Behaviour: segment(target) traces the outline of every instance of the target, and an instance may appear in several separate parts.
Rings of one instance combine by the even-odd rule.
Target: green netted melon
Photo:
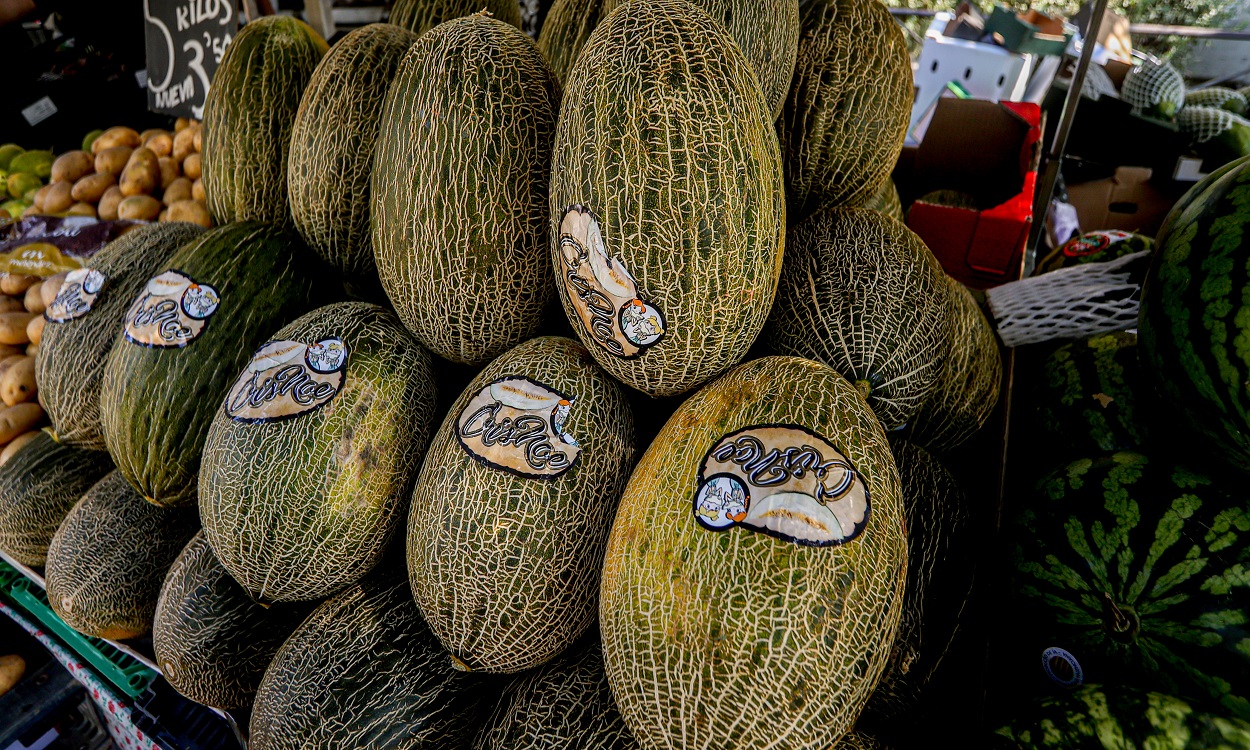
[[[985,424],[997,406],[1002,376],[1002,363],[996,333],[965,285],[946,275],[945,282],[949,289],[951,344],[949,353],[941,365],[937,383],[909,424],[909,439],[935,452],[944,453],[965,441]]]
[[[453,750],[467,748],[474,730],[479,727],[494,690],[476,676],[457,671],[422,620],[401,571],[393,576],[376,577],[355,585],[318,607],[283,644],[266,671],[252,708],[249,748],[253,750],[335,750],[385,748],[412,750]]]
[[[885,433],[854,387],[829,367],[794,357],[767,357],[746,362],[698,392],[677,409],[636,466],[617,512],[605,559],[600,604],[600,621],[607,676],[625,722],[643,747],[694,750],[761,747],[827,748],[851,728],[886,667],[902,611],[908,552],[900,483]]]
[[[554,0],[541,28],[537,43],[561,85],[566,84],[569,72],[599,21],[607,15],[605,7],[607,0]]]
[[[781,110],[791,86],[800,35],[799,0],[690,0],[693,4],[721,23],[732,36],[752,66],[766,99],[770,119],[775,120]],[[628,0],[603,0],[603,15],[607,15]]]
[[[883,677],[864,710],[863,720],[883,730],[899,723],[912,721],[932,678],[952,642],[971,592],[979,540],[970,503],[954,478],[941,463],[923,449],[893,435],[889,441],[901,481],[908,536],[907,584],[900,625]]]
[[[845,735],[832,746],[831,750],[888,750],[887,746],[875,737],[858,731],[854,731]]]
[[[182,548],[197,532],[200,525],[194,508],[163,508],[146,502],[116,470],[93,485],[66,516],[48,547],[45,573],[48,599],[53,610],[71,627],[83,634],[110,639],[134,638],[150,632],[163,580]]]
[[[419,35],[442,23],[482,11],[487,11],[495,18],[520,29],[522,23],[519,2],[515,0],[395,0],[389,15],[389,23],[405,28]]]
[[[1179,71],[1168,62],[1158,62],[1147,59],[1129,70],[1121,87],[1121,98],[1137,112],[1148,116],[1169,120],[1185,105],[1185,87],[1183,78]]]
[[[1247,98],[1237,90],[1220,86],[1212,86],[1207,88],[1187,92],[1184,98],[1184,107],[1197,106],[1213,107],[1223,109],[1238,115],[1246,115],[1248,106]]]
[[[761,329],[773,299],[781,264],[785,215],[780,158],[768,108],[749,63],[729,34],[703,11],[681,0],[636,0],[600,23],[571,71],[557,130],[551,189],[552,254],[561,302],[578,335],[602,367],[626,384],[655,396],[680,394],[740,362]]]
[[[601,647],[596,639],[575,648],[540,669],[519,678],[511,685],[474,741],[473,750],[637,750],[639,746],[620,717],[605,674]]]
[[[447,650],[465,669],[493,672],[516,672],[542,664],[567,648],[594,624],[601,562],[614,511],[635,456],[633,416],[619,386],[597,367],[584,347],[568,338],[544,337],[527,342],[493,361],[470,383],[451,408],[432,443],[413,494],[407,537],[408,567],[413,594],[431,628]]]
[[[162,269],[174,252],[204,231],[201,226],[180,222],[162,222],[136,226],[91,257],[84,269],[75,272],[61,287],[56,299],[45,313],[46,321],[36,356],[36,377],[39,401],[48,415],[58,440],[68,445],[94,450],[105,450],[100,423],[100,394],[105,361],[122,324],[123,316],[149,279]]]
[[[886,429],[896,429],[911,420],[938,384],[953,338],[949,293],[943,270],[922,241],[903,224],[871,209],[825,210],[798,225],[789,235],[786,259],[775,304],[766,334],[769,342],[779,353],[802,356],[826,363],[856,385]]]
[[[44,566],[49,545],[64,518],[88,489],[114,468],[112,462],[105,452],[83,450],[56,442],[45,429],[16,451],[0,468],[0,549],[22,564],[30,566]]]
[[[897,187],[892,178],[887,177],[881,185],[861,207],[875,210],[901,222],[905,221],[899,193]]]
[[[400,61],[418,36],[392,24],[372,24],[353,31],[336,43],[321,61],[304,91],[292,130],[288,170],[289,201],[294,224],[306,243],[334,268],[353,281],[376,285],[370,222],[370,183],[375,146],[381,126],[382,105]]]
[[[1177,126],[1192,139],[1195,151],[1203,157],[1222,163],[1250,155],[1250,120],[1226,110],[1213,107],[1187,106],[1176,115]]]
[[[289,16],[263,16],[245,25],[231,41],[215,73],[204,105],[202,163],[202,179],[209,210],[218,223],[251,220],[290,224],[287,183],[287,166],[292,128],[304,89],[329,46],[305,23]]]
[[[325,598],[360,580],[377,563],[407,509],[408,497],[433,426],[436,397],[430,356],[413,340],[393,313],[371,303],[345,302],[314,310],[274,334],[239,375],[213,419],[205,442],[199,484],[200,510],[206,537],[224,566],[254,599],[266,602],[299,601]],[[321,365],[317,352],[338,348],[338,353]],[[303,404],[299,399],[300,388],[307,390]]]
[[[170,506],[194,501],[201,450],[213,415],[234,379],[266,336],[310,307],[321,297],[317,261],[293,232],[254,222],[239,222],[212,229],[180,249],[146,285],[126,314],[125,330],[115,339],[105,367],[100,402],[103,436],[120,472],[151,502]]]
[[[893,170],[903,145],[914,95],[912,72],[903,34],[885,6],[875,0],[813,0],[804,3],[794,80],[778,124],[787,172],[787,197],[791,222],[798,222],[824,205],[849,206],[862,204]]]
[[[198,703],[226,710],[248,707],[273,656],[310,611],[308,604],[278,604],[268,607],[255,603],[224,569],[201,532],[190,541],[169,569],[157,602],[152,634],[154,654],[163,676],[176,691]]]
[[[444,23],[422,36],[404,58],[387,95],[373,174],[373,244],[381,283],[404,324],[434,353],[458,363],[481,364],[533,335],[551,298],[552,278],[547,254],[547,197],[552,141],[560,98],[559,85],[534,43],[514,26],[477,14]]]

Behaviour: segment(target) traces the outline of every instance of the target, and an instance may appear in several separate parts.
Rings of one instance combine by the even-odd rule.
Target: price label
[[[238,17],[232,0],[144,0],[147,71],[148,106],[151,111],[199,119],[203,116],[203,106],[212,77],[238,27]]]

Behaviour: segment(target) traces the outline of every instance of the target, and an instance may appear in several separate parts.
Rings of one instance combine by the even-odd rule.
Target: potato
[[[101,151],[118,146],[126,146],[132,148],[140,147],[142,140],[138,132],[128,127],[120,126],[108,129],[92,143],[92,153],[98,155]]]
[[[104,150],[98,153],[95,160],[95,172],[100,173],[107,173],[115,175],[120,175],[131,158],[134,149],[126,146],[119,146]]]
[[[181,200],[169,205],[167,220],[189,222],[198,224],[207,228],[213,228],[212,218],[204,204],[194,200]]]
[[[143,146],[153,151],[159,157],[167,157],[171,155],[173,148],[173,136],[165,131],[158,131],[143,140]]]
[[[192,121],[190,118],[180,117],[175,120],[175,133],[180,133],[191,125]]]
[[[42,289],[44,282],[40,281],[28,288],[25,293],[23,300],[24,307],[28,312],[37,313],[43,313],[46,307],[42,300]]]
[[[101,198],[97,208],[99,219],[111,221],[119,219],[118,210],[120,202],[126,197],[122,194],[119,186],[113,185],[107,189]]]
[[[192,199],[193,199],[202,203],[206,203],[206,196],[201,179],[196,179],[192,185]]]
[[[44,211],[32,204],[33,205],[28,206],[22,211],[21,216],[23,218],[40,215],[45,213]]]
[[[26,356],[31,357],[37,357],[38,351],[39,348],[37,344],[28,344],[24,350]]]
[[[193,147],[195,152],[200,153],[202,152],[202,127],[197,127],[195,134],[193,137]]]
[[[201,178],[201,157],[199,153],[194,153],[187,156],[182,165],[183,173],[189,178],[195,180]]]
[[[10,459],[14,454],[38,435],[41,430],[33,429],[20,435],[8,442],[0,452],[0,465],[2,465]]]
[[[89,152],[78,150],[80,151],[71,151],[61,155],[52,163],[50,181],[55,182],[64,181],[73,182],[90,173],[94,170],[94,158]]]
[[[24,311],[16,312],[0,313],[0,343],[15,345],[24,345],[30,343],[25,329],[29,321],[36,315]]]
[[[0,295],[0,313],[7,312],[15,312],[25,310],[25,306],[21,297],[4,295]]]
[[[14,347],[10,346],[6,349],[11,349],[16,352],[0,359],[0,380],[8,370],[27,358],[24,352],[24,348]]]
[[[194,125],[186,128],[180,131],[174,136],[173,143],[172,157],[180,163],[189,155],[195,152],[194,140],[196,132],[200,129],[198,125]]]
[[[45,185],[37,190],[33,203],[33,205],[41,211],[43,210],[44,201],[47,194],[51,187],[50,183],[49,185]]]
[[[145,195],[150,195],[159,186],[161,178],[159,159],[151,150],[141,147],[134,150],[131,157],[122,173],[119,183],[122,192],[126,197]]]
[[[178,177],[165,187],[162,197],[162,202],[167,206],[182,200],[190,200],[192,197],[192,181],[185,177]]]
[[[33,285],[41,281],[40,277],[31,275],[13,274],[9,273],[0,277],[0,292],[11,296],[20,298]],[[20,309],[24,310],[24,306]]]
[[[83,177],[74,183],[71,193],[72,198],[77,202],[98,203],[106,191],[116,183],[116,175],[106,172],[98,172]]]
[[[0,656],[0,697],[8,692],[22,679],[26,669],[26,663],[20,655],[14,654]]]
[[[73,184],[68,182],[57,182],[51,184],[48,193],[44,196],[43,209],[47,214],[60,214],[67,210],[74,202],[72,195]]]
[[[84,202],[77,202],[64,212],[66,216],[85,216],[93,218],[98,218],[97,210],[94,205]]]
[[[178,162],[169,157],[159,157],[158,162],[161,176],[160,181],[161,188],[165,189],[175,180],[181,177],[181,171]]]
[[[33,400],[36,396],[37,388],[35,380],[35,358],[27,356],[7,369],[0,378],[0,398],[8,407]],[[31,320],[42,320],[41,316]]]
[[[164,222],[168,221],[168,209],[163,209],[159,214],[157,220],[159,222]]]
[[[61,287],[68,272],[61,272],[45,278],[40,285],[41,300],[44,310],[52,304],[58,294]]]
[[[46,321],[46,317],[41,314],[39,314],[29,322],[27,326],[27,335],[33,345],[37,346],[41,343],[41,339]]]
[[[158,219],[162,206],[161,202],[148,195],[137,195],[124,198],[117,207],[119,219],[151,221]]]
[[[7,443],[23,433],[30,431],[39,425],[44,420],[44,412],[38,403],[28,402],[10,406],[0,411],[0,443]]]

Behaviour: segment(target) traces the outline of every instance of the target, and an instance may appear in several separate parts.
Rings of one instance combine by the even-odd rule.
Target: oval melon
[[[153,647],[160,672],[176,691],[196,702],[224,710],[248,707],[273,656],[311,609],[306,605],[275,605],[267,607],[254,603],[218,561],[202,532],[189,542],[170,568],[160,592],[153,623]]]
[[[479,14],[444,23],[422,36],[403,59],[387,96],[373,175],[374,251],[383,287],[408,329],[436,354],[456,362],[479,365],[531,336],[551,298],[552,278],[547,255],[546,203],[552,140],[559,101],[559,85],[532,41],[515,27]]]
[[[70,626],[83,634],[110,639],[134,638],[149,633],[162,583],[168,570],[186,542],[198,532],[199,521],[193,508],[161,508],[145,501],[116,470],[97,482],[68,513],[49,545],[46,564],[47,595],[53,610]]]
[[[511,685],[474,741],[473,750],[516,750],[524,748],[543,748],[547,750],[636,750],[639,746],[620,717],[609,687],[603,665],[602,651],[597,638],[584,643],[539,669],[520,677]]]
[[[353,586],[317,608],[281,647],[266,671],[252,708],[249,749],[256,750],[343,750],[347,748],[463,749],[482,720],[482,708],[493,697],[490,687],[475,676],[456,671],[421,618],[402,573],[394,575],[376,578]]]
[[[415,489],[408,524],[408,567],[413,594],[432,630],[455,659],[471,670],[514,673],[544,663],[571,645],[594,624],[600,563],[614,511],[634,457],[633,415],[618,386],[597,367],[584,347],[568,338],[548,337],[529,341],[493,361],[470,384],[452,406],[431,445]]]
[[[263,16],[245,25],[231,41],[215,73],[204,105],[202,162],[202,179],[209,209],[218,224],[248,220],[291,224],[287,188],[287,163],[293,123],[304,90],[328,45],[310,26],[294,18],[279,15]]]
[[[707,14],[682,0],[639,0],[628,4],[599,24],[570,73],[557,129],[551,186],[552,254],[561,301],[574,329],[601,366],[623,382],[652,396],[680,394],[740,362],[760,330],[773,300],[781,262],[785,219],[780,156],[768,109],[750,65],[730,35]]]
[[[371,303],[345,302],[315,310],[277,332],[242,371],[213,420],[204,447],[199,487],[200,510],[206,537],[223,565],[255,600],[267,602],[312,600],[329,596],[360,580],[378,561],[407,507],[408,497],[433,426],[436,396],[429,355],[409,336],[393,313]],[[320,375],[314,347],[334,347],[335,340],[344,353],[331,374]],[[303,384],[315,382],[329,385],[317,392]],[[307,389],[306,403],[300,404],[300,389]],[[286,383],[292,396],[279,395]]]
[[[105,450],[100,423],[100,393],[105,362],[122,323],[124,314],[150,277],[160,271],[173,253],[205,230],[197,225],[180,222],[163,222],[137,226],[90,257],[86,268],[61,286],[56,299],[44,314],[46,321],[36,358],[36,381],[39,387],[39,401],[47,412],[58,439],[65,444],[92,450]]]
[[[811,358],[828,364],[856,385],[886,429],[897,429],[914,416],[936,385],[952,342],[949,292],[941,267],[921,240],[903,224],[870,209],[824,210],[791,230],[787,256],[767,335],[769,343],[779,352]]]
[[[912,69],[903,34],[886,7],[875,0],[809,0],[803,3],[797,61],[789,94],[778,123],[787,174],[786,190],[791,222],[800,221],[823,206],[851,206],[863,204],[893,169],[903,146],[914,97]]]
[[[264,337],[311,306],[323,292],[313,275],[319,272],[316,260],[293,232],[254,222],[240,222],[210,230],[176,252],[163,267],[167,270],[149,280],[126,314],[127,330],[117,337],[109,354],[101,390],[101,418],[104,440],[122,475],[150,502],[170,506],[194,501],[201,451],[211,418],[234,379]],[[137,339],[130,332],[137,317],[141,323]],[[207,317],[195,319],[188,310]]]
[[[862,207],[876,210],[898,221],[903,222],[905,218],[902,208],[900,196],[897,187],[892,178],[887,177]]]
[[[680,747],[689,750],[756,747],[828,747],[850,729],[887,663],[902,609],[908,559],[899,477],[882,426],[847,381],[825,365],[792,357],[767,357],[745,363],[698,392],[677,409],[636,466],[617,512],[604,564],[600,616],[606,671],[623,718],[643,747]]]
[[[569,72],[599,21],[607,15],[605,8],[608,0],[554,0],[544,21],[537,42],[539,47],[561,85],[566,84]]]
[[[517,28],[521,28],[520,4],[515,0],[395,0],[389,15],[389,23],[402,27],[420,35],[432,28],[445,22],[480,12],[485,11],[492,17]]]
[[[292,131],[288,170],[289,200],[294,224],[307,244],[334,268],[355,281],[376,284],[370,225],[370,177],[385,95],[400,61],[418,36],[392,24],[371,24],[351,32],[334,45],[318,65],[301,100]]]
[[[0,549],[22,564],[30,566],[44,566],[49,545],[63,519],[88,489],[98,480],[114,468],[107,453],[83,450],[57,443],[45,429],[39,432],[0,467]]]

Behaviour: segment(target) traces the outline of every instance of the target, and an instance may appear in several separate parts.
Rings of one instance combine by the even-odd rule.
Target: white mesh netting
[[[1078,265],[995,287],[985,293],[1002,342],[1009,347],[1060,339],[1082,338],[1104,332],[1130,329],[1136,326],[1142,280],[1149,262],[1150,251],[1130,254],[1109,262]]]
[[[1183,106],[1185,93],[1183,78],[1177,70],[1166,62],[1158,63],[1146,61],[1130,70],[1124,81],[1121,92],[1121,98],[1137,110],[1156,110],[1161,114],[1170,116]]]
[[[1226,110],[1205,106],[1186,106],[1176,117],[1177,125],[1197,143],[1203,143],[1213,138],[1221,133],[1238,125],[1250,126],[1250,122]]]

